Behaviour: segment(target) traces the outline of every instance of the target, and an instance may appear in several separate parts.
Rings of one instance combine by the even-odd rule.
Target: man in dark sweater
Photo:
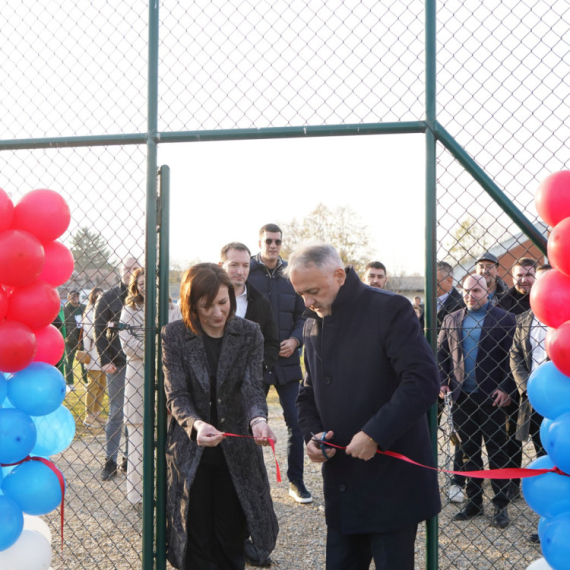
[[[536,278],[537,261],[531,258],[523,257],[518,260],[511,269],[514,284],[499,301],[498,306],[504,310],[512,313],[516,315],[522,314],[530,309],[530,292]]]
[[[101,473],[101,480],[106,481],[117,474],[117,459],[123,424],[123,414],[126,362],[126,357],[121,346],[118,327],[122,310],[128,291],[128,286],[132,273],[141,266],[134,257],[127,257],[124,262],[121,271],[121,282],[103,294],[99,299],[95,308],[95,343],[102,367],[102,371],[106,373],[109,403],[109,417],[105,428],[106,436],[106,460]],[[126,457],[121,466],[122,470],[126,471]]]

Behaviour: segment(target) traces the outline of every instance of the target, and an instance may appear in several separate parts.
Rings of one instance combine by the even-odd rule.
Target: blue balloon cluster
[[[0,372],[0,470],[0,551],[7,549],[17,541],[23,529],[23,514],[44,515],[58,507],[62,501],[61,485],[57,476],[51,468],[39,461],[26,459],[30,456],[48,457],[60,453],[70,445],[75,434],[75,422],[72,414],[62,403],[66,394],[64,377],[54,366],[40,362],[34,362],[22,371],[6,376]]]
[[[550,469],[556,466],[564,473],[570,475],[570,378],[562,374],[551,361],[542,364],[529,378],[527,389],[530,402],[536,411],[544,417],[540,430],[541,441],[548,455],[539,458],[528,466],[532,469]],[[541,516],[538,528],[542,551],[545,559],[554,570],[570,570],[570,500],[570,476],[553,473],[547,473],[536,477],[523,479],[522,486],[524,497],[531,508]]]

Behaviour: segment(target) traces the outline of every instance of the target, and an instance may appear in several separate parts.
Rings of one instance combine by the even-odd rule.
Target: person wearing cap
[[[506,283],[498,276],[498,260],[496,256],[489,252],[486,252],[476,260],[475,265],[476,274],[485,277],[487,285],[488,295],[489,302],[493,305],[497,305],[508,290]]]

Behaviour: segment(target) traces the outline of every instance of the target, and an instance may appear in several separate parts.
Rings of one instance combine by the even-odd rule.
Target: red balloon
[[[566,218],[558,223],[553,229],[549,237],[547,250],[549,262],[555,267],[570,277],[570,218]]]
[[[59,242],[53,241],[44,244],[45,256],[45,265],[38,279],[43,280],[56,287],[66,282],[72,274],[74,267],[74,261],[72,253],[66,246]]]
[[[17,372],[27,367],[33,360],[36,350],[36,339],[31,329],[27,326],[19,322],[11,321],[5,321],[0,323],[0,370],[7,373]]]
[[[5,318],[8,308],[8,294],[5,289],[1,286],[0,287],[0,321],[1,321]]]
[[[55,191],[46,189],[39,189],[26,193],[15,207],[12,228],[25,230],[33,234],[42,242],[50,242],[60,237],[68,227],[71,219],[70,209],[63,197]]]
[[[553,227],[557,225],[560,221],[570,216],[570,171],[560,171],[550,175],[540,184],[535,196],[535,204],[540,217],[549,225]]]
[[[8,299],[8,308],[6,319],[10,321],[19,321],[34,329],[38,329],[51,324],[59,312],[60,306],[60,299],[56,290],[46,282],[38,280],[31,284],[22,288],[15,289]]]
[[[14,206],[11,199],[6,192],[2,189],[0,189],[0,232],[4,231],[10,227],[12,223],[14,215]]]
[[[530,304],[533,311],[538,320],[544,324],[551,327],[556,328],[566,321],[570,320],[570,277],[565,275],[557,269],[552,269],[544,274],[540,279],[535,282],[531,290],[530,297]]]
[[[551,358],[550,353],[550,346],[552,339],[553,336],[557,329],[548,327],[546,335],[545,338],[545,350],[549,358]]]
[[[37,344],[37,351],[33,360],[35,362],[44,362],[55,366],[61,359],[64,353],[65,347],[65,343],[61,333],[54,325],[49,325],[47,326],[33,331],[35,335]]]
[[[26,231],[12,229],[0,233],[0,283],[16,287],[23,287],[35,281],[39,276],[43,268],[45,261],[44,248],[38,239],[34,236]]]
[[[561,325],[558,328],[552,336],[549,348],[549,355],[556,368],[566,376],[570,376],[570,322],[566,322]]]

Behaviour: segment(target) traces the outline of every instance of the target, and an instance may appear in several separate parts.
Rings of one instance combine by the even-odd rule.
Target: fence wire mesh
[[[169,0],[161,3],[160,40],[159,131],[237,129],[309,125],[411,121],[424,119],[425,75],[425,2],[418,1],[250,2],[200,0],[191,4]],[[437,14],[437,76],[438,120],[532,222],[539,224],[532,202],[534,189],[546,174],[564,168],[568,161],[570,103],[567,98],[570,9],[566,1],[497,0],[471,5],[460,0],[439,3]],[[0,15],[3,30],[1,78],[2,139],[137,133],[146,132],[148,23],[148,2],[142,1],[83,5],[67,0],[40,3],[30,0],[6,4]],[[142,261],[145,235],[145,149],[135,146],[1,151],[2,186],[15,199],[34,188],[47,187],[60,191],[73,211],[72,225],[62,241],[78,251],[75,276],[59,290],[64,302],[70,290],[78,290],[81,304],[94,287],[110,288],[119,282],[118,262],[132,254]],[[91,323],[83,317],[83,338],[72,338],[74,317],[70,310],[68,351],[61,370],[72,385],[65,402],[76,418],[77,434],[71,447],[54,460],[68,479],[64,561],[54,549],[54,567],[96,569],[141,568],[141,518],[127,497],[126,476],[122,471],[104,484],[99,477],[106,458],[104,423],[109,413],[108,395],[98,400],[97,384],[76,360],[76,345],[85,349]],[[497,257],[497,274],[512,288],[516,260],[526,256],[543,263],[543,256],[443,146],[439,146],[437,161],[438,259],[451,265],[457,290],[464,275],[477,271],[476,262],[486,251]],[[504,530],[490,526],[498,491],[487,482],[482,486],[487,516],[460,522],[453,519],[465,504],[450,501],[451,478],[440,476],[444,506],[439,522],[439,568],[524,569],[540,552],[527,538],[536,531],[537,517],[515,493],[508,502],[510,526]],[[498,465],[514,458],[515,425],[521,405],[491,412],[478,405],[461,416],[456,403],[454,425],[464,443],[473,439],[470,455]],[[439,463],[443,468],[453,465],[455,448],[450,442],[449,410],[442,408],[439,439]],[[538,454],[530,439],[521,446],[523,467]],[[55,514],[48,516],[55,536],[59,522]],[[487,446],[478,438],[486,425]],[[455,461],[464,462],[465,452]]]

